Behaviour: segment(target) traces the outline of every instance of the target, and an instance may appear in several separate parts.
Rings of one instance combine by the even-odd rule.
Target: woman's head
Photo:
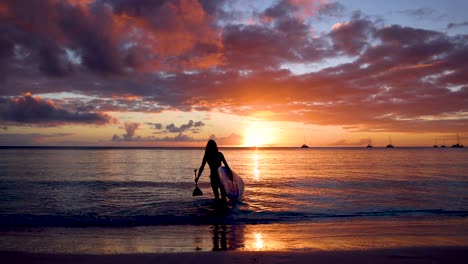
[[[210,139],[207,143],[205,150],[205,155],[206,155],[210,156],[215,154],[218,153],[218,148],[216,142],[214,140]]]

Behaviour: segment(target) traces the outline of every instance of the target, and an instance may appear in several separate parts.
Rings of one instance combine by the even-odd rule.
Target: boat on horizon
[[[303,148],[309,148],[308,145],[304,144],[300,147]]]
[[[388,145],[387,144],[386,148],[394,148],[394,145],[393,147],[391,137],[389,137],[389,141],[390,141]]]
[[[460,145],[459,135],[457,132],[457,144],[452,145],[452,148],[463,148],[464,147],[461,143]]]
[[[367,144],[366,148],[373,148],[370,137],[368,140],[368,144]]]

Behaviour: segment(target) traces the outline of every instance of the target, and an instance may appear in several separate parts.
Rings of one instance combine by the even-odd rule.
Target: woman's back
[[[205,156],[205,160],[206,160],[210,168],[211,172],[211,174],[217,173],[217,169],[221,166],[221,161],[224,160],[223,155],[220,151],[216,153],[211,154],[213,155]]]

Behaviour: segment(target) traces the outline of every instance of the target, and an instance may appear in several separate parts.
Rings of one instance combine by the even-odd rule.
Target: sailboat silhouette
[[[306,141],[306,137],[304,133],[304,144],[300,147],[303,148],[308,148],[309,146],[305,143]]]
[[[394,148],[393,144],[392,146],[392,141],[390,136],[389,139],[389,144],[385,147],[388,148]]]
[[[453,145],[452,144],[452,148],[463,148],[464,147],[461,143],[460,145],[459,135],[457,131],[457,144]]]

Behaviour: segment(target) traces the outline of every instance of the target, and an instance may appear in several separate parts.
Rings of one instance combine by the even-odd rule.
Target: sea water
[[[194,186],[194,169],[199,168],[204,152],[203,148],[0,148],[0,226],[10,240],[0,241],[0,247],[8,245],[14,235],[27,228],[55,230],[66,230],[83,234],[98,227],[101,233],[121,234],[143,230],[146,235],[154,232],[168,236],[160,244],[168,243],[172,234],[176,245],[182,243],[175,234],[179,231],[200,233],[201,238],[206,230],[208,237],[218,233],[233,238],[240,232],[257,227],[272,231],[279,225],[300,233],[312,226],[324,228],[330,223],[336,227],[336,223],[383,223],[397,218],[402,224],[414,219],[428,221],[436,219],[465,225],[468,214],[468,150],[445,148],[308,148],[220,148],[231,168],[241,176],[245,183],[245,192],[242,201],[220,205],[214,201],[209,181],[209,166],[205,168],[199,183],[204,195],[200,197],[191,197]],[[230,244],[240,248],[246,248],[245,239]],[[251,239],[255,239],[256,233],[250,233]]]

